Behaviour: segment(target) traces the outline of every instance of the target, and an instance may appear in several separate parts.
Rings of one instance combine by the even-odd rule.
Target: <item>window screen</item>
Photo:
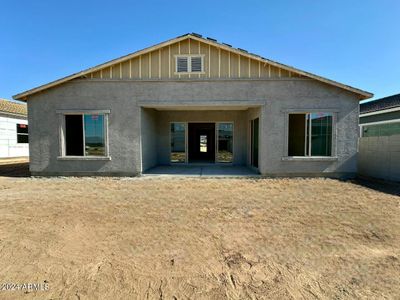
[[[84,115],[84,124],[85,132],[84,130],[85,138],[85,156],[104,156],[105,154],[104,126],[104,115]]]
[[[311,156],[331,156],[332,142],[332,114],[320,113],[310,113],[311,133]]]

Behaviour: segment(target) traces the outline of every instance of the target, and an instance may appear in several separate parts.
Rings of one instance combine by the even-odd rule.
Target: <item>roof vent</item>
[[[207,39],[212,41],[217,42],[217,40],[209,37],[207,37]]]

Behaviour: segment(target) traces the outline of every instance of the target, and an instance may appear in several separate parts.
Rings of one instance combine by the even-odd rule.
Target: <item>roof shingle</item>
[[[378,111],[384,110],[397,107],[400,107],[400,94],[390,96],[386,97],[372,101],[365,103],[360,104],[360,114],[363,114]]]
[[[0,112],[2,112],[10,114],[14,114],[23,116],[27,116],[27,108],[26,104],[22,104],[13,102],[5,99],[0,99]]]

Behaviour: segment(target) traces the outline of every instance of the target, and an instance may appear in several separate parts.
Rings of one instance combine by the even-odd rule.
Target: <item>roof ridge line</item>
[[[13,99],[18,100],[26,101],[26,97],[46,89],[63,83],[87,74],[115,64],[158,49],[188,38],[196,39],[220,48],[224,48],[228,51],[236,52],[238,54],[252,58],[285,70],[297,73],[303,76],[323,82],[349,91],[359,95],[361,100],[367,99],[373,96],[373,94],[368,92],[315,74],[295,68],[291,66],[277,62],[249,52],[241,48],[236,48],[217,41],[218,40],[209,37],[205,38],[201,35],[196,33],[188,33],[142,49],[103,63],[83,70],[50,82],[22,92],[13,96]]]

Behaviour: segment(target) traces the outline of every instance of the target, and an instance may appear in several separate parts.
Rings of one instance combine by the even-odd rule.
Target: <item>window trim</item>
[[[27,124],[20,123],[16,123],[16,132],[17,144],[29,144],[29,125]],[[18,133],[18,126],[20,125],[24,125],[28,127],[28,133]],[[18,136],[27,136],[28,138],[28,142],[18,142]]]
[[[282,161],[334,161],[338,159],[337,154],[337,117],[339,110],[337,109],[288,109],[283,111],[285,119],[284,125],[285,123],[284,147],[282,155]],[[332,137],[331,152],[331,156],[288,156],[289,146],[289,114],[310,114],[312,113],[332,113]]]
[[[204,59],[205,55],[203,54],[176,54],[175,56],[174,54],[175,62],[175,69],[174,74],[177,75],[199,74],[205,74],[204,65]],[[194,57],[200,57],[201,59],[201,71],[192,72],[191,62],[191,58]],[[186,72],[178,72],[178,58],[187,58],[188,62],[187,60],[188,71]]]
[[[57,110],[56,112],[59,117],[59,155],[56,159],[63,160],[111,160],[109,149],[109,137],[108,133],[109,125],[109,118],[110,110]],[[86,155],[78,156],[67,156],[66,154],[65,131],[66,133],[65,122],[65,115],[82,115],[82,119],[86,115],[91,115],[89,114],[98,115],[104,115],[104,134],[105,152],[105,156],[84,156]],[[85,144],[84,123],[83,124],[83,146]]]

